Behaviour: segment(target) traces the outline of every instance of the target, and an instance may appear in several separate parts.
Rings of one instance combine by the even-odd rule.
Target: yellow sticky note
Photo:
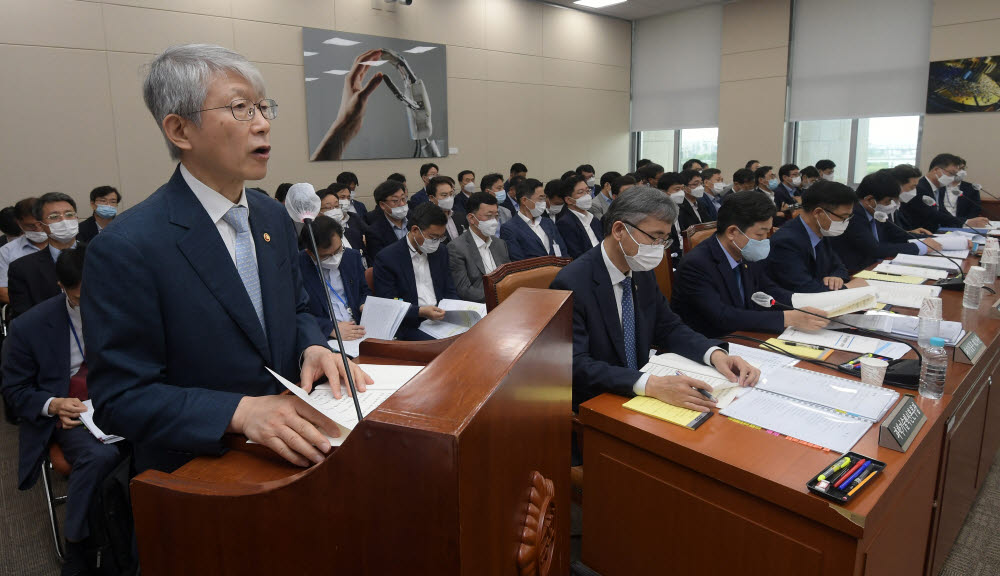
[[[803,358],[818,359],[824,359],[832,353],[833,350],[818,348],[790,343],[774,338],[766,340],[766,344]]]
[[[700,412],[675,406],[661,401],[655,398],[643,396],[638,396],[623,404],[625,408],[662,420],[694,430],[711,416],[712,412]]]
[[[927,280],[921,277],[905,275],[899,275],[877,272],[869,270],[865,270],[854,275],[855,278],[867,279],[874,280],[907,284],[921,284]]]

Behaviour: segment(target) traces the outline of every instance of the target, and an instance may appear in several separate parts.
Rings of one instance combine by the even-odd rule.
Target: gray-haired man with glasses
[[[76,210],[76,203],[70,196],[57,192],[43,194],[34,204],[33,215],[49,238],[47,248],[18,259],[11,263],[8,276],[11,310],[14,316],[22,314],[35,305],[60,293],[57,281],[55,262],[61,252],[76,245],[79,226]]]
[[[326,347],[326,338],[311,315],[299,268],[295,227],[281,205],[243,183],[265,178],[270,151],[270,122],[276,119],[277,103],[267,98],[261,72],[241,55],[217,45],[172,46],[152,60],[143,87],[144,100],[178,165],[169,181],[146,200],[121,215],[91,243],[84,273],[88,287],[82,299],[88,355],[90,394],[95,403],[95,418],[103,430],[127,437],[135,446],[136,468],[170,471],[199,454],[220,454],[225,432],[241,433],[300,466],[321,461],[332,447],[323,432],[337,434],[328,419],[293,396],[277,396],[280,386],[265,368],[270,368],[308,390],[321,376],[346,384],[343,362]],[[364,391],[371,378],[351,364],[359,391]]]
[[[761,373],[741,358],[727,355],[725,343],[708,339],[686,326],[670,308],[667,300],[658,287],[653,270],[661,261],[670,242],[670,230],[678,215],[677,205],[660,190],[640,185],[619,195],[604,217],[605,236],[602,242],[585,253],[559,272],[550,288],[573,291],[573,405],[576,410],[580,404],[606,391],[624,396],[647,395],[677,406],[707,412],[716,404],[695,388],[711,392],[711,386],[685,376],[656,376],[638,371],[648,360],[653,347],[680,355],[716,368],[731,381],[753,386]],[[579,461],[581,455],[574,450],[574,459]]]

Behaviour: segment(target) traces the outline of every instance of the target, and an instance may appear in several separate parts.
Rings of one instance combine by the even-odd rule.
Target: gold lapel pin
[[[264,241],[269,243],[271,240],[271,238],[269,234],[268,233],[264,233],[263,236]]]

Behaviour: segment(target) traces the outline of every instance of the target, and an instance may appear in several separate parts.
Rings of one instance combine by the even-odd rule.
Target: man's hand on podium
[[[313,383],[325,375],[331,384],[332,392],[335,398],[340,399],[341,395],[339,383],[343,384],[349,395],[350,390],[341,356],[322,346],[311,346],[303,352],[303,362],[300,375],[300,387],[308,393],[312,388]],[[365,392],[366,386],[373,383],[372,379],[354,363],[349,361],[352,376],[358,392]]]
[[[238,405],[227,431],[244,434],[249,440],[267,446],[283,458],[298,466],[307,467],[311,462],[319,464],[332,447],[325,436],[337,437],[339,433],[338,427],[326,417],[294,395],[273,395],[259,397],[245,396]]]

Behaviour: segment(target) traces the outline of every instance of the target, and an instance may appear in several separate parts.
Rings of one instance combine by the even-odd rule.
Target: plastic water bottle
[[[924,347],[928,346],[931,338],[940,336],[941,319],[937,318],[933,318],[921,313],[918,319],[918,346]]]
[[[930,338],[929,346],[922,348],[923,354],[919,384],[919,392],[921,396],[931,399],[938,399],[942,397],[945,384],[947,365],[947,354],[944,348],[945,340],[939,337]]]

